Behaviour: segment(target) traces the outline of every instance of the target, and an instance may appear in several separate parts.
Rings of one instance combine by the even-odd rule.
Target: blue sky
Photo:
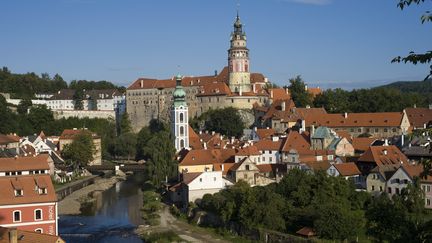
[[[396,7],[397,0],[205,0],[6,0],[0,2],[0,66],[7,66],[14,72],[59,73],[68,81],[75,79],[104,80],[127,86],[139,77],[168,78],[180,72],[184,75],[207,75],[226,66],[229,37],[236,12],[236,4],[240,2],[240,16],[247,34],[251,60],[251,71],[264,73],[272,82],[283,85],[290,78],[300,74],[312,86],[349,88],[373,86],[396,80],[419,80],[424,78],[429,71],[429,65],[391,64],[391,59],[398,55],[404,55],[411,51],[423,52],[431,49],[432,24],[420,24],[420,17],[425,11],[432,9],[432,0],[420,6],[413,6],[402,11]]]

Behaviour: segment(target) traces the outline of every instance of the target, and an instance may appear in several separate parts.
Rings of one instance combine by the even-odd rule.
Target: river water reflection
[[[60,215],[59,224],[59,231],[60,235],[66,242],[75,243],[87,242],[98,243],[124,242],[133,243],[142,243],[141,239],[136,235],[133,232],[137,225],[144,223],[141,217],[142,197],[141,183],[138,176],[133,176],[124,181],[118,183],[110,189],[103,192],[96,192],[94,197],[96,199],[94,203],[87,205],[83,209],[83,214],[78,216],[66,216]]]

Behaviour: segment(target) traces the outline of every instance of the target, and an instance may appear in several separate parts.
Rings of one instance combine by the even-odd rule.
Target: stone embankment
[[[69,195],[59,202],[58,211],[59,209],[58,215],[77,215],[81,214],[81,205],[86,202],[90,201],[92,198],[92,194],[97,191],[104,191],[110,188],[119,181],[125,180],[125,176],[114,176],[110,178],[99,178],[92,184],[76,191]]]

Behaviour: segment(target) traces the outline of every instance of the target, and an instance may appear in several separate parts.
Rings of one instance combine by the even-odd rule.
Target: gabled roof
[[[248,164],[253,165],[251,166],[256,168],[251,168],[248,170],[253,171],[255,171],[253,170],[259,171],[259,170],[256,164],[252,162],[250,158],[248,157],[243,158],[240,162],[234,164],[229,170],[231,171],[235,171],[239,170],[240,166],[245,163]]]
[[[6,145],[10,143],[16,143],[20,141],[19,138],[19,137],[12,135],[8,135],[0,134],[0,145]]]
[[[65,242],[58,236],[40,233],[29,231],[25,231],[20,229],[15,229],[16,230],[17,230],[17,234],[18,242],[21,243],[56,243]],[[0,226],[0,243],[10,243],[9,239],[9,235],[10,233],[13,229]]]
[[[194,150],[188,151],[188,152],[182,159],[179,164],[179,166],[201,165],[205,165],[219,163],[223,163],[230,162],[234,156],[236,150],[232,149],[197,149],[199,150]]]
[[[310,144],[308,140],[301,134],[300,134],[296,131],[290,131],[287,136],[287,137],[284,142],[282,149],[283,152],[288,152],[292,149],[295,149],[300,154],[305,151],[310,149]]]
[[[48,159],[49,161],[49,155],[47,154],[41,154],[35,157],[24,157],[4,158],[0,158],[0,171],[2,172],[13,171],[19,171],[42,170],[49,170]]]
[[[271,128],[267,128],[265,129],[256,129],[256,133],[260,140],[267,138],[271,138],[269,137],[273,135],[276,133],[275,129]]]
[[[372,146],[357,160],[360,162],[365,162],[376,163],[378,167],[379,166],[386,165],[397,165],[409,163],[407,158],[396,146],[392,145],[387,145],[389,146]]]
[[[250,146],[245,146],[241,148],[236,149],[236,155],[241,156],[252,156],[261,155],[261,153],[257,147],[258,146],[252,145],[248,145]]]
[[[309,168],[315,172],[320,171],[327,171],[331,166],[331,165],[328,161],[310,162],[303,162],[302,160],[302,164],[304,164]]]
[[[204,173],[202,172],[197,172],[195,173],[183,173],[183,183],[187,185],[189,184],[198,177],[202,174]]]
[[[49,175],[40,174],[38,175],[32,175],[10,176],[0,177],[0,205],[10,205],[23,204],[36,203],[53,202],[57,201],[56,194]],[[38,190],[34,190],[38,185],[38,181],[43,182],[47,190],[47,194],[39,194]],[[14,187],[19,186],[23,191],[23,196],[15,196]],[[41,184],[39,182],[39,187]]]
[[[377,166],[370,171],[370,173],[377,173],[381,174],[382,177],[386,180],[388,180],[397,170],[400,166],[401,165],[385,165],[381,166]]]
[[[291,96],[288,89],[280,88],[271,88],[267,90],[270,95],[270,99],[271,97],[274,101],[277,100],[290,100],[291,98]]]
[[[304,119],[307,116],[318,116],[323,114],[327,114],[327,112],[323,107],[321,108],[296,108],[292,111],[294,112],[300,116],[300,117]]]
[[[309,114],[305,116],[306,127],[307,126],[309,127],[313,125],[316,126],[341,127],[400,127],[404,113],[402,112],[378,112],[376,113],[347,113],[347,115],[341,114]]]
[[[341,176],[348,176],[361,175],[361,173],[356,164],[352,162],[348,163],[344,163],[336,164],[332,165],[337,169]]]
[[[262,119],[264,120],[271,119],[282,119],[286,121],[296,121],[300,118],[296,114],[292,112],[293,108],[295,108],[295,106],[294,102],[290,99],[285,99],[287,100],[275,100],[268,109],[266,113],[263,117]],[[285,110],[283,110],[283,105],[285,105]]]
[[[426,108],[406,108],[405,110],[407,114],[410,125],[417,128],[422,127],[420,128],[424,127],[424,123],[425,124],[427,125],[431,120],[432,122],[432,109]]]
[[[285,164],[258,164],[260,165],[256,165],[261,173],[271,173],[269,172],[277,173],[275,172],[282,173],[287,172],[287,165]]]
[[[368,150],[368,149],[376,139],[376,138],[358,137],[354,137],[352,140],[352,142],[353,146],[356,151],[364,151]]]
[[[279,151],[282,149],[283,141],[283,140],[279,138],[278,141],[273,141],[269,139],[264,140],[260,140],[257,142],[255,144],[259,151],[270,150],[275,151]]]
[[[226,95],[230,95],[231,93],[230,89],[229,88],[225,82],[212,82],[214,83],[209,83],[200,87],[200,92],[196,95],[199,96],[207,96]]]

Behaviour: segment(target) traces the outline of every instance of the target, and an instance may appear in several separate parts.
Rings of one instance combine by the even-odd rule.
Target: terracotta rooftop
[[[327,114],[327,111],[323,108],[296,108],[292,111],[297,114],[304,119],[307,116],[318,116],[323,114]]]
[[[40,175],[28,175],[9,177],[0,177],[0,195],[2,195],[0,198],[0,205],[10,205],[36,203],[54,202],[58,200],[57,199],[55,191],[49,175],[38,174]],[[36,189],[39,183],[39,186],[45,185],[47,190],[47,194],[39,194],[38,190],[34,190]],[[23,196],[15,196],[14,188],[23,190]],[[20,187],[22,188],[15,188]]]
[[[316,235],[315,231],[311,228],[308,227],[304,227],[302,228],[296,232],[297,234],[307,237],[311,237]]]
[[[234,155],[245,156],[250,156],[261,155],[261,153],[258,149],[257,146],[253,145],[248,145],[250,146],[244,146],[246,147],[236,149],[236,154]]]
[[[322,90],[318,87],[308,87],[307,91],[314,97],[322,93]]]
[[[230,89],[229,88],[225,82],[212,82],[214,83],[209,83],[204,85],[200,87],[200,92],[196,95],[199,96],[206,96],[225,95],[230,95],[231,93]]]
[[[386,165],[394,165],[407,164],[408,162],[407,158],[396,146],[392,145],[387,145],[389,146],[372,146],[357,160],[360,162],[365,162],[376,163],[378,167],[379,166]]]
[[[348,163],[344,163],[334,164],[334,166],[342,176],[346,176],[361,175],[361,173],[358,168],[356,164],[352,162]]]
[[[0,145],[6,145],[10,143],[16,143],[20,141],[19,137],[12,135],[8,135],[0,134]]]
[[[18,229],[17,232],[18,243],[63,243],[64,241],[58,236],[46,234],[39,233],[30,231],[26,231]],[[0,226],[0,243],[10,243],[9,237],[9,233],[14,229],[10,228],[7,228]]]
[[[287,171],[287,167],[286,164],[259,164],[261,165],[257,165],[258,169],[263,173],[268,173],[272,172],[275,173],[277,172],[282,173]]]
[[[304,152],[305,151],[310,149],[310,144],[307,138],[301,134],[300,134],[296,131],[290,131],[287,136],[287,137],[284,142],[282,149],[283,152],[288,152],[292,149],[296,149],[299,154]]]
[[[280,88],[271,88],[267,90],[270,95],[270,99],[271,97],[274,101],[279,100],[290,100],[291,98],[291,96],[288,89]]]
[[[376,113],[348,113],[346,118],[344,114],[309,114],[305,115],[306,126],[309,127],[313,125],[316,126],[339,127],[399,127],[401,124],[404,112],[378,112]]]
[[[227,173],[234,164],[235,166],[235,163],[217,163],[213,164],[213,167],[215,171],[222,171],[223,176],[224,175],[228,174]],[[222,164],[223,166],[223,172],[222,169]]]
[[[202,172],[198,172],[196,173],[183,173],[183,183],[187,185],[188,184],[190,183],[195,179],[202,174]]]
[[[228,67],[224,67],[220,73],[216,75],[204,76],[195,76],[197,77],[190,76],[186,76],[182,78],[182,86],[186,87],[195,86],[205,86],[212,83],[226,83],[229,78]],[[130,90],[145,89],[170,88],[174,88],[176,85],[176,81],[174,78],[161,80],[158,79],[140,78],[134,82],[126,89]],[[265,78],[262,74],[258,73],[251,73],[251,84],[258,83],[265,83]]]
[[[267,128],[265,129],[256,129],[256,133],[260,140],[267,138],[270,138],[270,136],[275,134],[276,133],[275,129],[271,128]]]
[[[89,130],[81,129],[65,129],[60,136],[60,139],[72,139],[77,135],[84,131],[86,131],[90,132]],[[98,138],[97,134],[91,132],[93,138]]]
[[[405,110],[407,114],[411,126],[412,126],[416,128],[423,128],[425,124],[427,125],[428,123],[432,121],[432,109],[428,108],[406,108]]]
[[[26,157],[4,158],[0,158],[0,172],[17,171],[41,170],[49,170],[48,159],[49,161],[49,155],[47,154],[41,154],[35,157]]]
[[[310,162],[303,162],[302,160],[302,163],[306,165],[312,170],[315,172],[320,171],[325,171],[329,169],[331,165],[328,161]]]
[[[270,139],[264,139],[266,140],[261,140],[255,143],[255,145],[258,149],[260,151],[269,150],[276,151],[280,151],[282,148],[283,143],[282,139],[280,139],[277,141],[273,141]]]
[[[352,144],[355,150],[358,151],[364,151],[368,150],[368,149],[376,139],[376,138],[358,137],[356,137],[352,139]]]
[[[205,165],[219,163],[223,163],[230,162],[234,156],[236,150],[232,149],[200,149],[198,150],[192,150],[187,153],[181,161],[180,160],[179,166],[196,165]]]

